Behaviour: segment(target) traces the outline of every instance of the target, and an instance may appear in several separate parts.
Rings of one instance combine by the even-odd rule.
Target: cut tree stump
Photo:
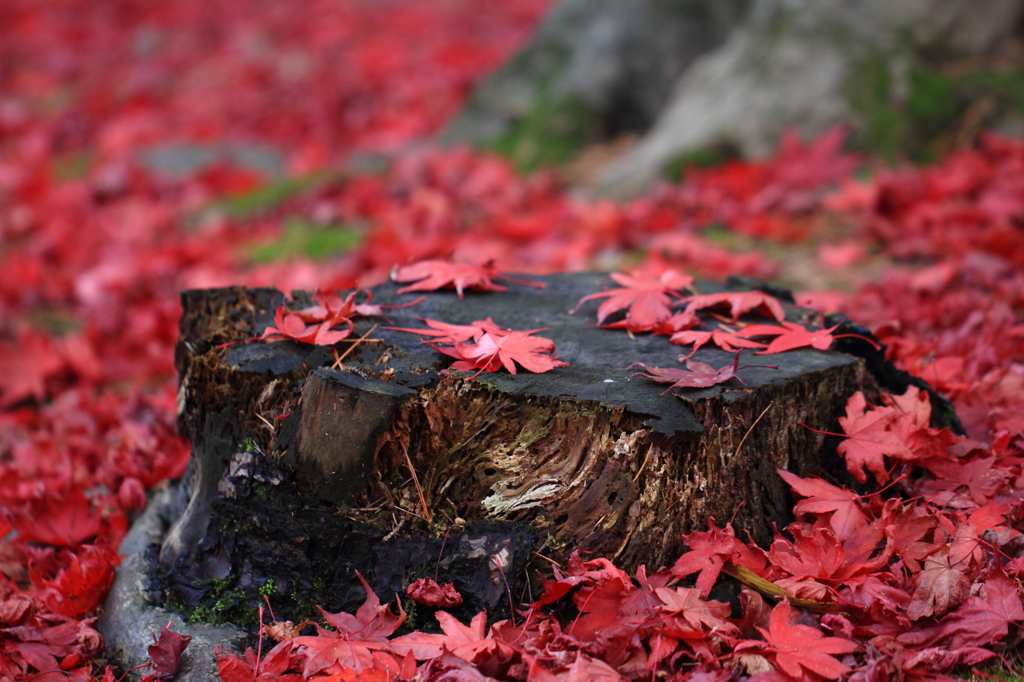
[[[164,600],[200,619],[252,620],[259,594],[269,594],[278,618],[302,618],[314,603],[330,610],[353,609],[364,598],[353,571],[360,570],[385,602],[421,575],[456,581],[468,616],[483,608],[499,613],[511,602],[531,601],[528,582],[517,580],[527,563],[564,562],[575,548],[610,559],[627,570],[671,564],[684,549],[680,534],[706,528],[710,517],[733,523],[764,546],[772,538],[772,524],[785,524],[793,502],[776,468],[812,475],[825,468],[842,478],[832,447],[823,447],[825,437],[803,426],[833,431],[850,395],[859,389],[876,398],[879,384],[900,393],[907,381],[863,341],[843,339],[851,353],[802,349],[766,357],[743,351],[741,364],[778,365],[740,369],[740,381],[660,395],[665,387],[642,377],[630,377],[632,363],[674,368],[687,349],[660,337],[592,327],[597,301],[569,314],[580,298],[611,284],[605,276],[590,273],[540,277],[545,289],[511,284],[508,292],[429,293],[417,306],[386,311],[388,319],[361,318],[352,337],[333,348],[282,341],[254,341],[286,299],[276,290],[234,288],[185,292],[177,364],[181,377],[179,427],[193,441],[195,455],[159,553]],[[557,356],[570,364],[543,374],[447,372],[451,359],[419,341],[419,336],[383,327],[423,327],[420,317],[464,324],[489,317],[502,327],[538,332],[557,343]],[[373,288],[373,304],[407,303],[416,297],[389,282]],[[693,359],[719,367],[732,363],[733,354],[705,347]],[[755,283],[737,279],[726,284],[698,283],[700,293],[750,289]],[[810,312],[787,304],[787,319],[810,323]],[[310,296],[298,291],[289,304],[293,309],[310,305]],[[353,349],[351,345],[375,323],[382,324]]]

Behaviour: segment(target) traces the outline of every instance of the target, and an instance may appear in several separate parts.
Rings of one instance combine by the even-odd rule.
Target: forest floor
[[[574,562],[548,581],[545,595],[512,624],[442,620],[443,634],[392,635],[402,619],[373,599],[354,617],[334,616],[320,636],[282,639],[265,657],[225,657],[223,680],[533,679],[540,680],[647,679],[936,679],[1002,658],[1014,664],[1024,616],[1020,590],[1024,558],[1024,141],[985,135],[927,167],[884,166],[845,151],[842,129],[805,142],[788,135],[773,158],[692,170],[628,203],[582,198],[561,180],[582,178],[580,166],[522,176],[496,154],[433,147],[429,138],[456,112],[472,86],[522,44],[548,5],[547,0],[369,3],[202,0],[39,3],[8,0],[0,62],[0,680],[117,680],[94,621],[117,566],[117,545],[152,489],[183,473],[191,451],[175,430],[174,348],[182,289],[236,285],[343,290],[384,281],[396,265],[447,257],[521,273],[628,270],[657,276],[670,267],[706,279],[741,273],[789,286],[812,309],[843,312],[886,343],[888,357],[953,400],[967,435],[929,428],[927,403],[912,392],[869,407],[852,401],[844,421],[847,468],[869,493],[857,494],[804,472],[790,478],[797,520],[768,549],[747,546],[727,526],[690,534],[689,551],[671,568],[628,576],[597,556]],[[713,583],[738,577],[745,586],[741,617],[706,597]]]

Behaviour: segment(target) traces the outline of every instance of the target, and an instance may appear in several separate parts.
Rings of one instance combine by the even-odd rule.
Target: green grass
[[[361,230],[339,225],[319,226],[293,216],[286,221],[282,234],[276,240],[261,243],[251,246],[248,252],[248,258],[251,262],[260,263],[281,260],[288,260],[298,257],[306,257],[317,260],[333,257],[350,251],[359,246],[362,240]]]
[[[235,217],[251,217],[277,208],[287,200],[323,184],[330,179],[328,175],[321,173],[308,175],[294,178],[288,178],[261,186],[248,192],[225,198],[218,201],[212,206],[210,210],[225,212]]]

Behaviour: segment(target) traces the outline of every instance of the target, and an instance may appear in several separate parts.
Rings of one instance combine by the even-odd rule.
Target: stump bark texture
[[[353,608],[363,599],[352,569],[361,571],[385,601],[421,574],[457,582],[468,613],[507,606],[506,589],[537,555],[562,563],[575,548],[610,558],[627,569],[671,564],[683,549],[680,533],[705,529],[709,518],[731,519],[760,543],[770,543],[773,523],[784,523],[793,503],[776,467],[803,474],[831,466],[823,436],[801,425],[828,431],[854,391],[878,392],[875,379],[858,355],[806,349],[766,357],[742,353],[741,364],[778,366],[740,369],[736,380],[708,388],[669,391],[643,377],[630,377],[632,363],[673,368],[688,349],[670,344],[665,336],[631,335],[590,325],[597,301],[569,315],[579,299],[610,284],[601,274],[571,274],[537,278],[545,289],[512,284],[507,292],[430,293],[417,306],[385,311],[389,319],[360,320],[351,339],[364,335],[374,322],[389,327],[423,327],[420,317],[463,324],[489,317],[503,327],[522,330],[543,328],[569,366],[541,374],[447,372],[450,359],[409,333],[379,327],[353,349],[347,340],[332,348],[285,341],[254,341],[286,298],[276,290],[236,288],[185,292],[177,363],[181,373],[180,424],[196,449],[180,512],[158,552],[169,600],[182,608],[211,611],[234,618],[255,593],[331,609]],[[405,303],[415,298],[389,282],[373,288],[374,303]],[[733,354],[705,347],[693,358],[719,368],[732,363]],[[808,323],[809,311],[786,305],[787,318]],[[309,295],[300,292],[287,304],[296,309],[310,304]],[[513,600],[530,600],[527,583],[519,581]],[[724,290],[730,285],[700,283],[701,294]]]

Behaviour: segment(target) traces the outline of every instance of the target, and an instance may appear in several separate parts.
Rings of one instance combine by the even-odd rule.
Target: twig
[[[561,570],[562,566],[559,562],[554,560],[535,551],[531,551],[531,554],[537,557],[545,560],[552,564]]]
[[[337,356],[335,361],[331,368],[336,369],[340,367],[343,361],[352,351],[356,347],[363,341],[376,329],[378,325],[374,323],[373,327],[351,345],[341,356]]]
[[[426,521],[426,519],[421,515],[411,511],[412,510],[407,510],[397,505],[394,506],[396,510],[415,517]]]
[[[431,522],[431,514],[427,506],[424,495],[412,462],[408,452],[407,445],[404,441],[402,445],[404,457],[411,473],[413,482],[420,500],[421,506],[427,521]]]
[[[386,543],[396,535],[401,529],[407,521],[407,517],[403,516],[398,522],[392,531],[383,538],[382,542]]]
[[[773,405],[775,401],[772,401],[762,412],[748,429],[736,449],[734,456],[734,458],[738,458],[742,447],[753,429],[759,422]]]
[[[255,416],[258,418],[271,429],[272,433],[275,429],[273,424],[264,417],[258,412],[254,412]]]
[[[643,471],[647,463],[652,452],[653,448],[649,448],[647,453],[641,465],[636,474],[632,480],[632,484],[636,482]]]

